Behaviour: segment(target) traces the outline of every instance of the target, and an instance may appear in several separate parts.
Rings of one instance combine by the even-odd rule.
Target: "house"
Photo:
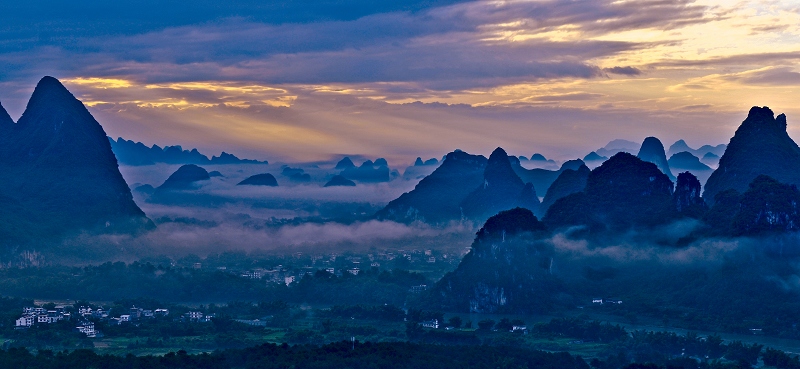
[[[603,299],[601,298],[594,298],[592,301],[593,304],[603,304]]]
[[[130,322],[131,320],[131,316],[126,314],[127,315],[120,315],[119,320],[119,322],[120,324],[124,322]]]
[[[79,306],[78,313],[79,315],[84,316],[92,315],[93,311],[94,310],[90,307],[86,306],[81,306],[80,308]]]
[[[432,319],[434,320],[423,321],[421,324],[423,327],[428,328],[437,329],[439,328],[439,324],[438,319]]]
[[[524,334],[527,334],[527,327],[524,325],[516,325],[512,326],[511,332],[520,332]]]
[[[145,309],[146,310],[142,310],[141,316],[143,317],[141,318],[154,318],[154,314],[153,310]]]
[[[201,312],[197,311],[191,311],[184,314],[186,318],[187,318],[191,321],[196,321],[194,322],[201,321],[205,315]]]
[[[411,292],[416,293],[422,292],[426,290],[427,290],[427,285],[419,285],[417,286],[412,286],[411,288]]]
[[[83,321],[80,325],[76,327],[76,330],[81,333],[84,333],[87,337],[92,338],[96,337],[96,332],[94,323],[87,321]]]
[[[360,269],[358,268],[351,268],[353,269],[348,269],[347,272],[353,275],[358,275],[360,271]]]
[[[130,320],[138,320],[141,318],[143,310],[142,308],[138,308],[134,306],[129,309]]]
[[[32,326],[35,322],[35,316],[31,315],[25,315],[16,320],[15,327],[20,329],[24,328],[28,328]]]
[[[284,282],[287,286],[295,282],[295,276],[288,276],[284,277]]]
[[[92,316],[99,319],[104,319],[108,318],[109,315],[108,312],[101,308],[98,308],[92,312],[91,316]]]
[[[157,309],[154,311],[154,315],[157,316],[165,316],[169,315],[169,310],[167,309]]]

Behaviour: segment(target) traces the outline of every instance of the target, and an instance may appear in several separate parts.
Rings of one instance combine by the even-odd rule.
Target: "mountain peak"
[[[660,171],[668,176],[670,180],[675,180],[675,178],[671,172],[669,166],[666,156],[666,153],[663,145],[659,139],[655,137],[647,137],[643,142],[637,156],[641,160],[653,163],[657,166]]]
[[[509,184],[523,188],[524,183],[514,171],[511,165],[510,159],[505,150],[499,147],[493,151],[488,160],[484,175],[485,185],[491,185],[496,181],[510,182]]]
[[[508,156],[505,150],[500,147],[497,147],[491,154],[489,158],[489,162],[496,161],[506,161],[508,160]]]
[[[742,128],[759,128],[768,127],[780,129],[784,131],[786,130],[786,118],[785,114],[781,114],[776,117],[774,116],[774,112],[768,107],[763,107],[753,106],[750,110],[746,119],[742,124]]]
[[[61,104],[80,103],[66,88],[60,81],[53,77],[46,76],[39,81],[30,99],[26,110],[42,105],[49,106],[47,107],[60,106]]]
[[[800,185],[800,148],[787,133],[787,120],[785,115],[781,114],[775,117],[773,111],[767,107],[756,107],[750,109],[747,117],[735,132],[719,162],[719,166],[709,178],[706,184],[704,197],[707,202],[712,202],[716,194],[727,189],[734,189],[742,193],[748,189],[748,185],[759,175],[767,175],[783,183],[796,185]]]

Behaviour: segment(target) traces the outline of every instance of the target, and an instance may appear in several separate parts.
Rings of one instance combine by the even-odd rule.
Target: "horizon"
[[[289,2],[262,4],[242,0],[222,9],[202,2],[189,10],[172,3],[102,5],[89,0],[67,7],[56,4],[19,4],[0,19],[11,28],[0,29],[4,42],[0,47],[0,101],[16,121],[38,79],[47,74],[56,77],[87,106],[109,135],[152,145],[182,145],[214,156],[224,151],[243,157],[278,162],[314,162],[342,156],[384,157],[394,163],[411,163],[417,157],[438,158],[455,149],[486,155],[499,145],[513,155],[531,156],[534,152],[559,161],[586,155],[616,138],[639,142],[652,135],[667,146],[682,138],[691,146],[726,144],[752,106],[766,106],[789,117],[789,134],[798,138],[800,131],[791,121],[800,111],[792,102],[797,101],[800,74],[795,67],[800,51],[795,41],[800,34],[800,3],[704,1],[657,2],[469,1],[446,0],[427,2],[411,0],[385,6],[352,1],[335,5],[322,1],[299,5]]]

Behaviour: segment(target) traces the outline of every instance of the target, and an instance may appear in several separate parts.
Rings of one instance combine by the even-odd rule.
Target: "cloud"
[[[623,75],[634,76],[642,74],[642,71],[636,67],[626,66],[624,67],[617,66],[609,68],[603,68],[603,71],[608,73],[617,74]]]

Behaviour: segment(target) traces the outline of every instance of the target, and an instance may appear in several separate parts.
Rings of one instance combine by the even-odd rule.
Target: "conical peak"
[[[83,106],[58,80],[52,77],[46,76],[39,81],[29,101],[23,116],[32,112],[39,112],[45,110],[62,109],[69,105],[78,105]],[[20,122],[24,121],[21,117]]]
[[[53,77],[45,76],[38,83],[34,91],[32,96],[32,100],[38,96],[36,95],[45,95],[49,97],[59,97],[57,96],[75,98],[63,85],[60,81]]]
[[[498,147],[492,153],[489,158],[489,163],[493,162],[504,161],[508,162],[508,156],[507,154],[502,148]]]
[[[648,149],[657,149],[660,151],[664,151],[664,147],[662,143],[658,138],[650,136],[652,137],[649,137],[645,138],[640,149],[640,153],[645,150]]]

